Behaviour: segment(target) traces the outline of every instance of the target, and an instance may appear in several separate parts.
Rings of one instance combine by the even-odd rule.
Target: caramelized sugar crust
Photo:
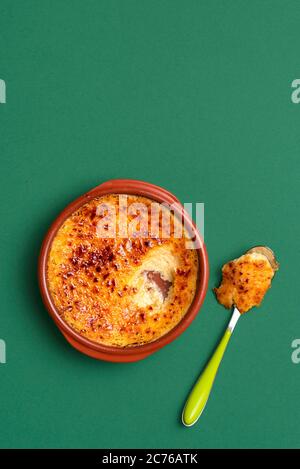
[[[214,289],[217,298],[220,303],[228,309],[235,305],[242,314],[255,306],[259,306],[263,299],[265,294],[270,287],[272,279],[274,275],[274,271],[267,257],[263,254],[252,252],[244,255],[224,265],[222,269],[222,281],[220,287]]]
[[[133,203],[144,203],[148,211],[140,214],[141,223],[137,225],[137,230],[130,232],[126,238],[104,238],[99,236],[99,222],[106,214],[100,213],[97,207],[104,203],[115,206],[118,227],[120,216],[124,218],[117,193],[103,197],[92,199],[69,217],[59,229],[52,243],[48,259],[47,274],[48,287],[55,306],[64,320],[76,331],[86,338],[104,345],[123,347],[140,345],[151,342],[164,335],[176,326],[186,313],[193,300],[196,291],[198,272],[198,258],[197,251],[193,249],[186,249],[185,239],[186,231],[181,238],[176,238],[175,229],[181,224],[167,208],[164,213],[171,217],[170,238],[164,237],[162,217],[154,224],[151,209],[152,200],[144,197],[127,195],[128,206]],[[143,224],[143,218],[147,217],[148,231],[147,237],[137,236],[137,231]],[[137,215],[132,214],[127,217],[128,223],[133,222]],[[159,235],[153,238],[151,230],[159,230]],[[102,233],[106,227],[102,224]]]

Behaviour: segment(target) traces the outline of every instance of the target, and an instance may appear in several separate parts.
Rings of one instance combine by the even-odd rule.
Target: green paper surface
[[[0,446],[10,448],[245,448],[300,447],[299,402],[300,366],[291,361],[293,339],[300,337],[299,286],[299,183],[300,105],[291,103],[292,81],[300,76],[300,3],[296,1],[203,1],[149,1],[2,0],[0,6],[0,78],[6,81],[6,104],[0,104],[1,208],[1,293],[0,338],[6,341],[8,363],[0,365]],[[111,178],[131,178],[149,181],[173,192],[183,202],[205,202],[205,237],[211,269],[209,288],[203,307],[189,329],[174,342],[143,361],[129,364],[113,364],[90,359],[71,348],[57,329],[41,302],[36,273],[38,251],[48,226],[65,205],[89,189]],[[282,265],[261,307],[241,318],[226,352],[205,412],[195,427],[185,429],[179,420],[187,395],[225,329],[231,313],[216,303],[212,289],[219,282],[221,265],[258,243],[272,247]]]

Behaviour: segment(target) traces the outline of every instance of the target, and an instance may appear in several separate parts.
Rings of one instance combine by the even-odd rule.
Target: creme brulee
[[[187,312],[193,300],[197,286],[198,268],[198,257],[196,249],[187,249],[186,244],[187,233],[183,228],[180,221],[166,208],[161,211],[171,219],[169,231],[166,235],[162,214],[157,218],[153,209],[153,200],[139,196],[125,195],[128,207],[141,203],[144,208],[135,213],[129,210],[125,212],[118,193],[92,199],[67,218],[56,234],[51,247],[48,260],[47,277],[49,289],[54,304],[63,319],[76,331],[86,338],[104,345],[123,347],[140,345],[154,341],[164,335],[178,324]],[[177,228],[182,228],[182,236],[178,236]],[[106,211],[105,206],[111,209]]]

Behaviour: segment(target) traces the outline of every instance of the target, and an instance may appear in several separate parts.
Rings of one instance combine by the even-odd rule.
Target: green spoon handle
[[[233,330],[240,315],[239,311],[235,308],[232,318],[222,338],[202,373],[190,393],[185,405],[182,416],[182,421],[185,426],[192,426],[199,419],[205,407],[209,397],[217,372],[227,346],[232,334]]]

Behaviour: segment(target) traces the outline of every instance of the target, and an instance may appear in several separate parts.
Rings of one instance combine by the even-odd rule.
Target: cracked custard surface
[[[76,331],[86,338],[104,345],[122,347],[139,345],[151,342],[163,336],[177,325],[189,309],[196,291],[198,275],[198,255],[196,249],[186,249],[186,231],[180,238],[176,237],[176,227],[182,224],[166,207],[162,212],[171,218],[170,237],[164,237],[162,217],[155,218],[150,206],[154,201],[145,197],[127,195],[126,223],[136,229],[129,229],[126,237],[107,237],[99,236],[99,222],[103,231],[112,226],[106,212],[99,212],[98,207],[102,204],[109,204],[115,211],[118,231],[120,217],[124,220],[124,209],[119,204],[119,195],[113,194],[92,199],[67,218],[54,237],[49,253],[47,269],[47,280],[50,293],[55,306],[63,319]],[[136,223],[137,213],[130,214],[130,206],[134,203],[143,203],[147,210],[138,212],[140,222]],[[148,227],[147,236],[139,237],[141,226]],[[103,218],[109,222],[103,225]]]

